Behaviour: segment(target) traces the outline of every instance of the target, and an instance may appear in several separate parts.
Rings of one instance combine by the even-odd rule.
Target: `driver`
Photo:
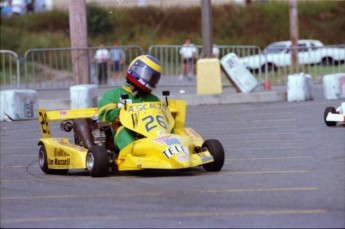
[[[151,93],[158,83],[161,77],[161,66],[159,61],[154,57],[150,55],[141,55],[132,61],[127,70],[126,81],[121,87],[111,89],[104,94],[98,104],[99,120],[105,123],[112,124],[113,128],[116,132],[114,138],[115,146],[120,150],[135,140],[135,132],[121,126],[117,128],[118,118],[120,109],[124,104],[124,102],[120,95],[128,94],[129,98],[125,101],[128,103],[155,102],[159,101],[158,97]]]

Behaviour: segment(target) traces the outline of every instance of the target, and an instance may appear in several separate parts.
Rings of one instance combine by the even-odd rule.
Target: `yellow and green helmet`
[[[134,85],[141,89],[142,90],[149,93],[155,88],[159,81],[161,77],[161,66],[159,61],[154,57],[150,55],[141,55],[134,59],[131,63],[128,68],[126,79]]]

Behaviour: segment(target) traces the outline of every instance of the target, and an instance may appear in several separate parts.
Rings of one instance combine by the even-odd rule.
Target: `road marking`
[[[241,140],[233,139],[229,139],[228,142],[245,143],[253,143],[270,142],[299,142],[302,140],[298,139],[271,139],[255,140]]]
[[[288,119],[258,119],[252,120],[250,121],[261,122],[289,122],[296,121],[296,119],[290,118]]]
[[[8,155],[1,155],[0,158],[11,157],[23,157],[27,156],[34,157],[32,156],[38,157],[38,155],[37,154],[33,155],[25,154],[11,154],[13,155],[10,154]]]
[[[327,213],[327,209],[283,209],[279,210],[254,210],[232,211],[218,211],[206,212],[179,212],[175,213],[171,212],[165,213],[142,214],[120,215],[105,215],[97,216],[93,215],[85,216],[68,216],[54,217],[20,218],[6,219],[2,218],[2,223],[22,223],[43,222],[66,221],[83,221],[106,220],[118,220],[141,219],[171,218],[178,218],[201,217],[217,217],[240,216],[263,216],[286,215],[302,215],[319,214],[323,214]]]
[[[0,147],[1,150],[9,150],[24,149],[37,149],[40,147],[38,146],[31,147],[29,146],[16,146],[12,147]]]
[[[238,161],[255,160],[277,160],[294,159],[311,159],[315,157],[311,156],[287,156],[285,157],[263,157],[247,158],[237,158],[225,159],[225,161]]]
[[[265,147],[259,148],[261,147],[249,148],[227,148],[228,150],[232,151],[236,151],[253,150],[277,150],[294,149],[304,149],[304,147],[302,146],[292,146],[290,147]]]
[[[9,165],[7,166],[0,166],[0,169],[17,168],[26,168],[29,166],[27,165]],[[32,165],[29,167],[38,167],[38,165],[32,166]]]
[[[230,172],[220,172],[219,175],[236,175],[253,174],[282,174],[299,173],[304,173],[308,171],[304,170],[275,170],[277,171],[271,170],[273,171],[248,171]]]
[[[227,136],[261,136],[264,134],[260,133],[241,133],[237,134],[227,134]],[[277,133],[264,133],[265,136],[272,135],[298,135],[298,133],[296,132],[291,132],[287,133],[285,132],[283,133],[279,132]]]
[[[282,188],[257,188],[253,189],[249,188],[245,189],[234,189],[216,190],[204,190],[206,191],[201,190],[200,192],[211,193],[226,193],[245,192],[269,192],[288,191],[313,191],[318,190],[318,187],[284,187]]]
[[[155,192],[123,193],[106,193],[84,194],[76,194],[54,195],[38,195],[16,196],[0,196],[0,200],[26,200],[47,199],[63,199],[86,198],[101,198],[124,197],[129,197],[136,196],[134,197],[151,196],[166,196],[177,195],[180,193],[177,191],[175,192]],[[231,189],[221,189],[203,190],[189,191],[189,193],[229,193],[252,192],[268,192],[291,191],[314,191],[320,189],[317,187],[276,187],[272,188],[253,188]]]
[[[285,125],[281,126],[260,126],[254,127],[256,126],[252,127],[236,127],[238,128],[231,127],[231,130],[245,130],[266,129],[272,129],[289,128],[296,128],[299,126],[295,125]]]
[[[303,173],[308,172],[305,170],[274,170],[270,171],[249,171],[229,172],[220,172],[216,174],[223,175],[237,175],[258,174],[282,174],[299,173]],[[54,178],[50,177],[45,177],[33,179],[2,179],[1,182],[34,182],[46,180],[46,181],[59,180],[70,180],[77,179],[74,177],[63,176]],[[113,178],[120,179],[126,179],[135,178],[137,177],[125,176],[117,176]],[[80,177],[78,179],[86,180],[91,178],[89,177]],[[109,179],[113,177],[111,177],[106,177],[103,179]]]

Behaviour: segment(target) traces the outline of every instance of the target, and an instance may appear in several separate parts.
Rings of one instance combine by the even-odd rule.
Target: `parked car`
[[[253,71],[257,71],[260,69],[265,72],[267,66],[267,71],[276,70],[280,67],[285,67],[291,65],[291,53],[293,49],[291,41],[281,41],[279,42],[275,42],[267,46],[262,53],[241,58],[241,61],[246,65],[249,70]],[[297,49],[298,51],[298,63],[303,65],[314,64],[331,65],[335,65],[340,63],[344,63],[345,59],[345,45],[335,46],[324,46],[322,42],[318,40],[299,40]]]

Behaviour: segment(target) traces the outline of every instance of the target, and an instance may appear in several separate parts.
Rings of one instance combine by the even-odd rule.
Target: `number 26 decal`
[[[147,122],[145,126],[147,132],[148,132],[157,127],[157,125],[155,124],[155,120],[156,118],[156,122],[162,127],[166,129],[167,129],[167,125],[165,121],[164,122],[164,117],[160,115],[157,115],[154,119],[154,117],[150,115],[151,116],[147,116],[142,119],[142,121],[146,121],[147,119]]]

